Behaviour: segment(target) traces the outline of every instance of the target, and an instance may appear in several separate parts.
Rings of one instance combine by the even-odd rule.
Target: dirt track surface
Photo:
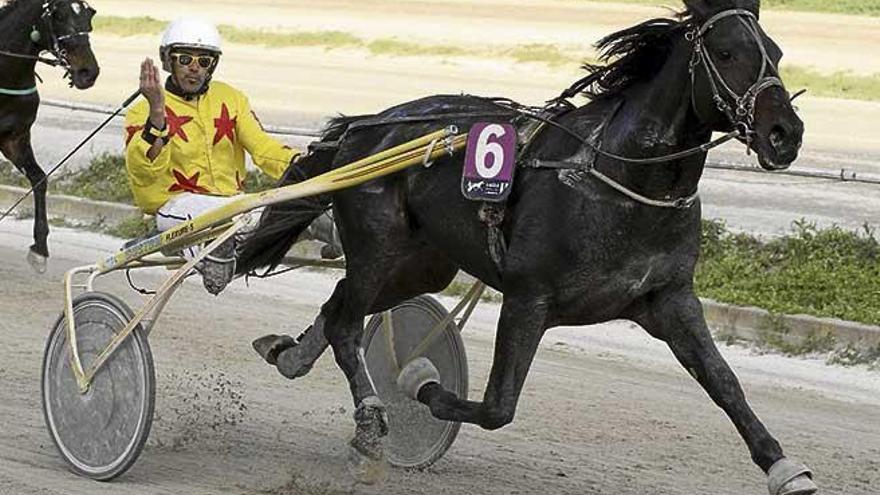
[[[491,433],[466,425],[448,454],[427,472],[392,471],[389,481],[379,488],[353,484],[346,472],[345,443],[353,430],[352,410],[346,384],[329,355],[323,357],[309,377],[291,383],[263,364],[250,348],[249,340],[270,332],[295,332],[307,324],[332,287],[334,275],[304,271],[246,287],[240,280],[218,299],[207,296],[194,279],[176,295],[151,338],[159,381],[155,425],[143,456],[128,474],[109,484],[96,483],[68,474],[48,435],[41,416],[39,374],[44,340],[61,307],[60,276],[67,268],[92,262],[97,256],[118,246],[118,240],[56,228],[53,240],[54,255],[48,275],[36,278],[22,260],[29,238],[27,222],[0,224],[0,315],[0,487],[1,494],[268,494],[272,495],[458,493],[503,494],[517,493],[693,495],[699,493],[734,495],[767,493],[762,473],[755,467],[731,424],[661,345],[627,322],[575,329],[555,329],[548,334],[534,364],[514,424]],[[811,465],[824,494],[870,495],[880,486],[880,431],[876,428],[880,404],[880,373],[826,366],[820,361],[761,355],[736,347],[721,348],[738,373],[754,408],[791,456]],[[492,336],[498,305],[482,305],[464,335],[469,355],[472,398],[481,396],[491,358]],[[137,302],[120,277],[100,283],[99,287]],[[155,286],[159,275],[142,273],[134,277],[142,285]]]

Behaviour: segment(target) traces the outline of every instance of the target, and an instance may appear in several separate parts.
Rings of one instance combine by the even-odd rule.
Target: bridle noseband
[[[699,117],[699,109],[696,103],[696,67],[703,66],[712,92],[712,98],[718,110],[726,116],[741,135],[746,144],[751,148],[751,137],[754,133],[755,102],[760,92],[773,87],[781,87],[785,92],[785,87],[779,76],[767,75],[769,67],[778,75],[778,70],[769,56],[763,39],[759,31],[756,14],[744,9],[730,9],[716,14],[703,23],[700,27],[688,32],[685,37],[694,44],[689,70],[691,81],[691,105]],[[724,79],[707,49],[704,37],[707,32],[711,30],[718,21],[731,16],[736,17],[755,41],[761,53],[761,68],[756,81],[741,95],[737,94]],[[706,121],[701,115],[701,120]]]
[[[37,43],[43,40],[44,36],[48,38],[48,42],[41,51],[49,51],[53,58],[48,58],[37,55],[24,54],[0,50],[0,55],[33,60],[52,66],[60,66],[66,70],[65,77],[71,77],[71,65],[67,56],[67,50],[62,47],[61,43],[77,37],[88,36],[92,29],[90,21],[96,12],[85,0],[78,0],[70,3],[71,9],[76,17],[73,32],[59,35],[55,30],[52,18],[58,8],[59,0],[44,0],[40,17],[31,32],[31,42]],[[35,88],[27,90],[16,91],[12,90],[4,90],[3,94],[20,95],[28,94],[35,92]]]

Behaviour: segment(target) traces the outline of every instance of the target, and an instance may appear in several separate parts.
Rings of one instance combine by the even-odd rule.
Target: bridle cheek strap
[[[691,80],[691,98],[694,111],[699,114],[699,108],[696,104],[695,90],[695,69],[699,64],[704,68],[712,94],[712,98],[718,110],[727,116],[734,128],[740,131],[743,140],[750,145],[754,122],[755,102],[761,92],[772,87],[779,87],[785,90],[784,84],[777,75],[768,75],[768,68],[773,69],[773,73],[778,74],[778,70],[770,59],[765,45],[758,28],[756,16],[750,11],[742,9],[731,9],[719,13],[711,17],[696,30],[690,32],[685,36],[695,44],[689,68]],[[720,20],[734,15],[755,41],[761,53],[762,64],[757,79],[742,95],[737,94],[727,83],[714,62],[705,44],[704,35]]]

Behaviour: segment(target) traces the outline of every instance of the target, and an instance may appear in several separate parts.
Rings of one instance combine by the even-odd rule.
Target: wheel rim
[[[374,315],[368,326],[366,349],[367,365],[380,397],[387,408],[389,427],[389,434],[385,443],[387,458],[393,465],[410,468],[420,468],[428,466],[442,456],[454,440],[460,428],[460,423],[444,421],[434,418],[427,407],[411,399],[397,389],[396,379],[403,362],[431,330],[446,314],[446,310],[431,298],[422,296],[396,306],[391,312],[394,323],[391,340],[383,323],[383,315]],[[443,387],[463,398],[467,398],[467,366],[464,348],[454,323],[450,322],[431,343],[421,355],[429,358],[439,370]],[[389,351],[393,347],[394,355]]]
[[[120,474],[137,455],[149,429],[152,401],[152,369],[144,354],[145,350],[135,335],[130,336],[111,357],[97,374],[87,394],[80,394],[71,369],[65,322],[63,316],[56,325],[47,349],[43,381],[43,400],[47,424],[56,445],[64,458],[76,472],[93,478],[102,479]],[[78,344],[83,366],[87,368],[114,333],[122,329],[129,318],[126,310],[102,298],[88,298],[76,302],[74,309],[78,330]]]

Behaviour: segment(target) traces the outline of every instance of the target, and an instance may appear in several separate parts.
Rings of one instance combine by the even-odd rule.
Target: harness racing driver
[[[250,155],[255,165],[276,180],[297,160],[301,152],[278,141],[266,133],[244,94],[230,85],[211,79],[222,54],[220,33],[212,23],[196,18],[181,18],[171,23],[162,36],[160,54],[162,68],[169,73],[163,87],[160,83],[159,70],[149,57],[140,66],[140,91],[144,97],[126,115],[126,165],[130,184],[136,204],[146,213],[156,215],[157,229],[165,231],[204,212],[221,206],[243,192],[243,181],[246,176],[245,151]],[[220,294],[235,274],[235,237],[216,248],[199,266],[205,288],[212,294]],[[196,256],[192,248],[183,254],[188,257]]]

